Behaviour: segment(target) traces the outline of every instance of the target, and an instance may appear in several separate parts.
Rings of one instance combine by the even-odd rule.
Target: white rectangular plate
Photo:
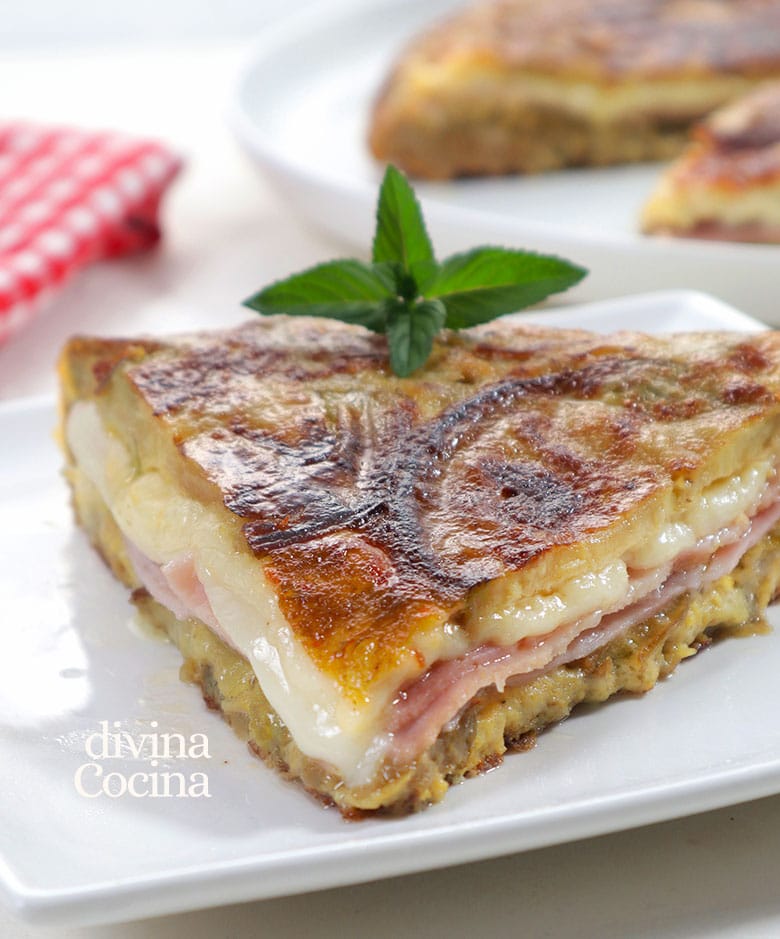
[[[0,466],[0,545],[5,654],[0,691],[0,882],[4,899],[21,913],[41,921],[91,923],[132,918],[351,883],[533,848],[687,814],[780,791],[780,707],[774,690],[780,661],[780,634],[726,640],[693,659],[645,697],[626,697],[582,712],[543,735],[532,752],[509,757],[500,769],[452,789],[442,804],[411,818],[348,823],[266,768],[203,703],[198,691],[178,680],[179,655],[172,646],[134,632],[125,589],[114,580],[73,524],[52,433],[57,419],[51,401],[27,401],[0,407],[0,433],[5,455]],[[210,757],[161,760],[156,772],[207,773],[210,798],[87,798],[77,793],[73,776],[89,759],[84,746],[103,720],[137,737],[145,731],[207,735]],[[710,298],[689,292],[631,298],[534,316],[538,320],[597,329],[634,328],[655,331],[713,328],[755,330],[757,323]],[[125,757],[99,761],[104,771],[129,775],[153,769],[149,763]]]
[[[366,139],[372,101],[391,65],[411,36],[463,3],[458,0],[324,0],[319,9],[264,35],[248,60],[235,91],[231,122],[247,149],[302,215],[363,251],[370,242],[376,194],[383,168],[368,153]],[[590,275],[576,289],[577,300],[595,300],[643,290],[686,287],[709,291],[767,322],[780,323],[780,311],[775,299],[780,246],[733,244],[642,236],[638,229],[639,211],[661,174],[662,164],[574,170],[535,175],[416,184],[438,253],[467,249],[480,242],[498,243],[566,256],[590,269]]]

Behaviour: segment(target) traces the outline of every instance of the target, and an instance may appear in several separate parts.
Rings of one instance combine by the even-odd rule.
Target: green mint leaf
[[[426,362],[430,354],[435,336],[444,324],[446,313],[444,306],[437,300],[423,300],[409,304],[399,301],[388,302],[387,329],[391,368],[399,377],[406,377]]]
[[[434,261],[434,255],[432,246],[415,193],[405,176],[393,166],[388,165],[380,190],[376,214],[376,231],[373,243],[373,262],[378,263],[388,262],[399,265],[403,272],[410,275],[414,264],[424,261]]]
[[[587,272],[583,268],[556,257],[523,251],[492,247],[485,247],[449,257],[434,270],[427,268],[428,276],[420,279],[420,288],[426,298],[438,298],[446,307],[446,327],[460,329],[481,323],[541,301],[551,294],[565,290],[579,282]]]
[[[439,275],[440,266],[434,257],[429,259],[420,260],[412,264],[411,271],[411,276],[414,281],[420,296],[426,296],[426,285],[433,283]]]
[[[389,265],[370,265],[357,260],[338,260],[319,265],[272,284],[246,300],[243,305],[264,314],[304,315],[339,319],[345,322],[362,325],[377,332],[385,332],[385,304],[388,299],[397,296],[397,291],[393,272]]]
[[[373,263],[367,264],[355,259],[322,264],[275,283],[244,301],[245,305],[261,313],[327,317],[361,325],[379,333],[387,333],[391,367],[398,376],[407,376],[423,365],[430,354],[436,333],[445,326],[456,330],[478,324],[538,302],[579,282],[587,273],[583,268],[558,258],[530,252],[491,247],[478,248],[437,263],[416,196],[406,177],[390,164],[382,181],[376,212],[376,231],[373,243]]]
[[[414,274],[406,271],[400,264],[393,262],[378,262],[371,266],[386,279],[388,284],[390,293],[396,298],[406,301],[416,300],[420,294]]]

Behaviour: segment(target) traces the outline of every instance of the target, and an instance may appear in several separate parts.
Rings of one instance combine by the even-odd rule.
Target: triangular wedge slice
[[[729,106],[720,109],[693,131],[690,146],[666,171],[643,209],[643,230],[648,233],[721,240],[763,243],[780,243],[780,81],[762,86]]]
[[[780,518],[780,336],[776,334],[603,335],[517,324],[513,319],[439,338],[427,366],[405,380],[389,373],[385,337],[332,321],[271,316],[235,330],[165,339],[72,339],[61,357],[63,437],[77,518],[145,615],[172,636],[185,658],[184,672],[262,758],[347,814],[412,811],[441,798],[451,783],[500,762],[505,750],[528,747],[539,729],[566,716],[579,701],[602,701],[618,690],[645,691],[717,634],[759,623],[780,579],[777,525]]]

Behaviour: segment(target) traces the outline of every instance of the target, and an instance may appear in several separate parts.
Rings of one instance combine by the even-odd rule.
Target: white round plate
[[[232,104],[231,121],[241,141],[297,211],[359,252],[367,249],[372,233],[376,193],[383,169],[370,157],[365,142],[372,97],[407,38],[457,4],[450,0],[333,0],[265,37],[243,69]],[[769,323],[780,324],[780,306],[775,299],[780,270],[780,248],[643,237],[637,231],[638,212],[662,169],[661,164],[589,170],[571,170],[538,176],[416,184],[438,254],[486,243],[498,243],[564,255],[590,268],[590,276],[570,295],[572,300],[604,299],[638,291],[665,288],[694,288],[709,291]]]

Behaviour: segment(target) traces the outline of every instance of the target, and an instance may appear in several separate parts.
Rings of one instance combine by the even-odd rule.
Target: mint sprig
[[[480,247],[437,262],[416,195],[405,176],[390,164],[380,187],[371,264],[352,259],[323,263],[268,286],[245,301],[245,305],[261,313],[328,317],[363,326],[376,332],[387,334],[391,369],[399,376],[406,377],[427,362],[436,334],[444,327],[457,330],[482,323],[538,302],[579,282],[587,273],[585,269],[558,257],[498,247]]]

